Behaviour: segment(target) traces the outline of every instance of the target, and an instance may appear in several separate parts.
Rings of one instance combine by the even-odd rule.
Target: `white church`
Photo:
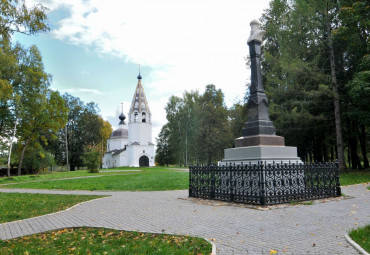
[[[118,130],[114,130],[107,142],[107,151],[104,155],[103,160],[103,168],[111,168],[123,166],[138,167],[153,166],[155,165],[154,156],[154,145],[152,142],[152,118],[148,103],[141,82],[142,77],[139,72],[137,85],[128,116],[128,126],[125,122],[126,117],[123,113],[123,108],[121,114],[119,117],[120,121]]]

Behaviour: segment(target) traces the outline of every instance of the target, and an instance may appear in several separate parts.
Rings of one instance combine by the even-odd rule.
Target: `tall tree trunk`
[[[366,130],[364,125],[360,125],[360,131],[359,138],[361,150],[362,152],[364,165],[362,166],[366,169],[369,168],[369,162],[367,157],[366,140]]]
[[[22,151],[20,158],[20,162],[19,163],[17,175],[19,176],[21,175],[21,171],[23,162],[24,156],[26,149],[27,146],[30,140],[30,138],[28,138],[25,143],[23,148]]]
[[[361,163],[358,156],[357,152],[357,148],[358,144],[357,141],[357,137],[358,136],[354,135],[353,136],[349,138],[349,144],[351,151],[352,169],[362,169]]]
[[[10,143],[8,156],[7,169],[7,177],[10,177],[11,173],[10,175],[10,170],[11,164],[10,166],[11,159],[12,149],[15,136],[16,132],[17,124],[17,120],[16,118],[14,126],[13,133]]]
[[[66,163],[67,171],[70,171],[69,161],[68,148],[68,137],[67,124],[65,127],[65,132],[66,140],[65,138],[66,144]]]
[[[350,150],[351,152],[350,146],[348,143],[347,156],[347,160],[349,169],[350,168],[352,168],[351,164],[352,162],[351,158],[351,154]]]
[[[331,78],[332,88],[333,88],[334,100],[334,108],[335,122],[336,130],[337,150],[339,167],[339,171],[342,172],[346,169],[344,157],[343,141],[342,134],[341,122],[340,107],[339,99],[338,86],[336,75],[335,64],[334,52],[332,39],[331,32],[331,25],[328,19],[326,23],[326,24],[328,36],[328,45],[330,53]]]

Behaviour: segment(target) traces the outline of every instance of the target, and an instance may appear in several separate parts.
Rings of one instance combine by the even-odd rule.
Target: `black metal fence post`
[[[211,170],[210,175],[210,179],[211,177],[210,184],[210,198],[213,199],[215,198],[215,167],[217,170],[217,166],[211,165],[210,172]]]
[[[336,192],[336,196],[339,197],[341,196],[341,191],[340,182],[339,177],[340,179],[339,172],[339,164],[337,160],[335,163],[336,168],[335,172],[336,170],[336,187],[337,185],[336,189],[337,188]]]
[[[193,185],[192,181],[193,169],[191,164],[189,167],[189,197],[192,197],[193,195],[192,191],[193,189]]]
[[[229,172],[229,198],[232,203],[234,200],[234,191],[233,193],[234,186],[232,180],[233,174],[235,167],[235,163],[233,167],[230,163]]]
[[[259,170],[260,184],[260,204],[262,205],[266,205],[266,197],[265,176],[265,172],[266,170],[262,162],[260,162],[258,166]]]

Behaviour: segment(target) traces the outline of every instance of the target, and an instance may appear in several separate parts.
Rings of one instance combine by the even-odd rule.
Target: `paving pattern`
[[[359,254],[356,250],[346,242],[344,235],[350,230],[370,223],[370,191],[366,190],[366,185],[354,185],[341,188],[341,192],[353,198],[316,202],[312,205],[276,206],[266,210],[260,210],[238,206],[230,206],[225,203],[203,203],[196,199],[189,199],[187,191],[129,192],[66,191],[42,190],[0,189],[0,192],[18,192],[64,194],[100,194],[112,196],[83,203],[67,210],[52,214],[9,223],[0,224],[0,239],[7,239],[67,227],[90,226],[149,232],[189,235],[203,237],[214,241],[217,246],[217,254],[269,254],[272,249],[282,254]]]

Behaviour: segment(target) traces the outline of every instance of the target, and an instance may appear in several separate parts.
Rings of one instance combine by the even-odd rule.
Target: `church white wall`
[[[102,168],[104,169],[111,168],[112,166],[113,159],[112,158],[112,153],[105,153],[103,157],[102,164]]]
[[[134,167],[139,167],[139,158],[144,155],[148,157],[149,159],[149,166],[155,166],[154,155],[154,145],[130,145],[127,150],[128,154],[129,162],[129,166]]]
[[[129,123],[128,127],[129,137],[129,141],[130,143],[137,142],[141,144],[141,145],[145,145],[152,141],[152,132],[151,123]]]
[[[107,144],[108,144],[107,151],[119,150],[123,148],[125,148],[123,147],[129,143],[128,139],[116,138],[109,138]]]

